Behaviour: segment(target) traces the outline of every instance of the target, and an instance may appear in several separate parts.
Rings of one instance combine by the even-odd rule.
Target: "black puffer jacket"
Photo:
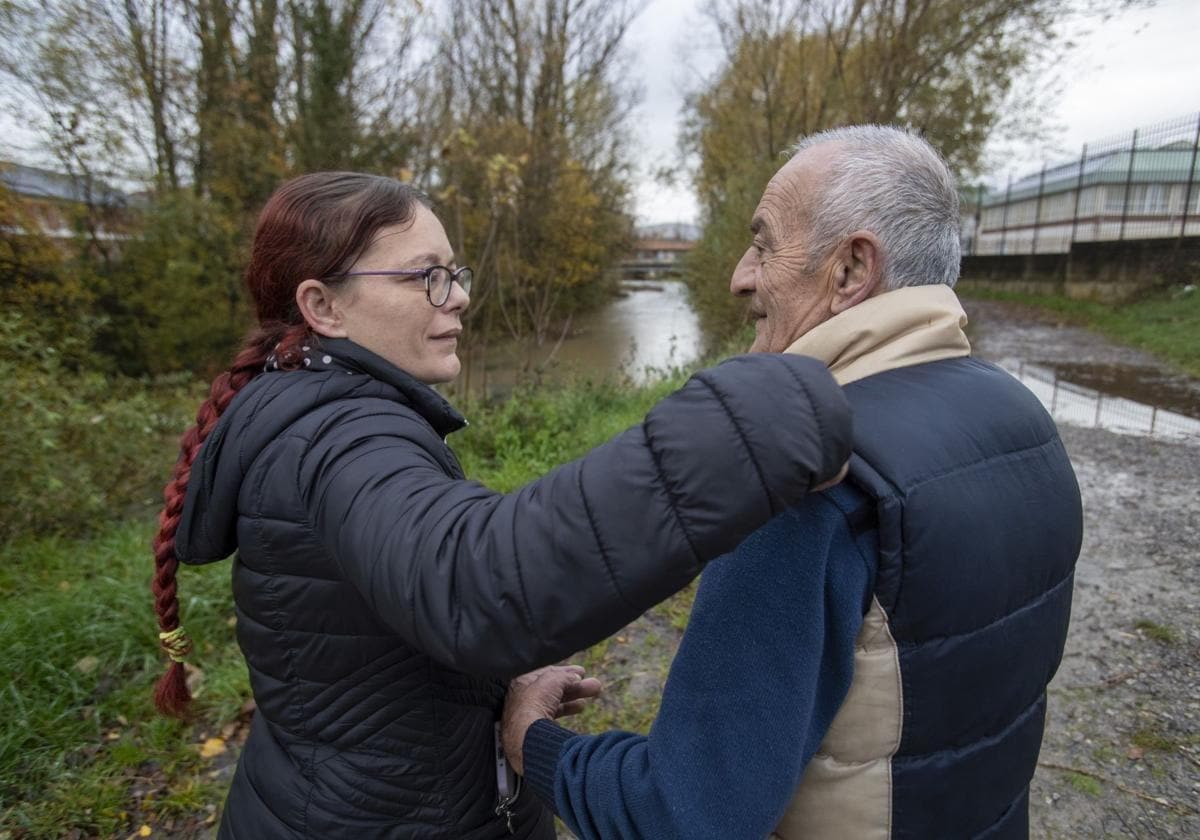
[[[232,576],[240,639],[258,708],[226,805],[220,836],[253,840],[284,837],[497,838],[510,836],[497,814],[492,731],[509,677],[568,656],[610,634],[693,578],[707,561],[723,553],[817,483],[833,475],[848,455],[851,433],[847,404],[821,363],[796,356],[742,356],[698,375],[652,410],[642,424],[519,490],[503,496],[466,479],[443,438],[465,422],[440,396],[382,359],[347,341],[334,339],[315,352],[310,369],[261,374],[238,394],[205,444],[193,468],[175,550],[185,563],[207,563],[238,552]],[[517,802],[516,836],[541,839],[555,836],[549,816],[529,793]]]

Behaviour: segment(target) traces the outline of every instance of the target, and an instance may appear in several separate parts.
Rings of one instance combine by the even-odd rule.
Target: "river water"
[[[698,318],[690,306],[686,286],[680,281],[667,280],[650,282],[624,281],[620,286],[620,296],[602,308],[577,318],[558,348],[556,335],[541,348],[500,341],[485,352],[476,351],[469,362],[466,386],[474,393],[504,394],[523,378],[546,384],[558,383],[572,376],[600,377],[622,374],[641,384],[671,369],[687,365],[699,356],[704,342]]]

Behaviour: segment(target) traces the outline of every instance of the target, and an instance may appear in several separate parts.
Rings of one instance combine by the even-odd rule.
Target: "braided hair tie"
[[[182,625],[173,630],[159,633],[160,645],[172,661],[183,664],[186,656],[192,651],[192,642]]]

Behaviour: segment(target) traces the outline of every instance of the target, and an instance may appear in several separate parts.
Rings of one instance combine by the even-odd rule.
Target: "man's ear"
[[[880,240],[871,231],[856,231],[843,240],[836,253],[832,309],[833,314],[839,314],[872,296],[882,289],[882,250]]]
[[[334,291],[320,281],[313,279],[306,279],[298,285],[295,297],[299,312],[316,334],[332,338],[343,338],[347,336],[341,313],[341,308],[337,306]]]

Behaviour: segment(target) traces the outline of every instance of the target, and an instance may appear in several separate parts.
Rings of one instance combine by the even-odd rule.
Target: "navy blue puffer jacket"
[[[648,413],[645,421],[579,459],[508,495],[466,480],[444,439],[465,422],[440,396],[374,354],[345,340],[326,340],[308,370],[262,373],[239,393],[202,449],[193,469],[175,550],[185,563],[208,563],[237,552],[232,575],[240,640],[258,709],[227,800],[220,836],[259,839],[294,837],[497,838],[510,836],[496,809],[493,728],[510,677],[565,657],[609,635],[692,579],[705,565],[839,469],[847,457],[852,433],[846,401],[822,365],[809,358],[767,355],[737,358],[699,374]],[[517,802],[514,826],[518,837],[553,838],[551,819],[529,793]]]

